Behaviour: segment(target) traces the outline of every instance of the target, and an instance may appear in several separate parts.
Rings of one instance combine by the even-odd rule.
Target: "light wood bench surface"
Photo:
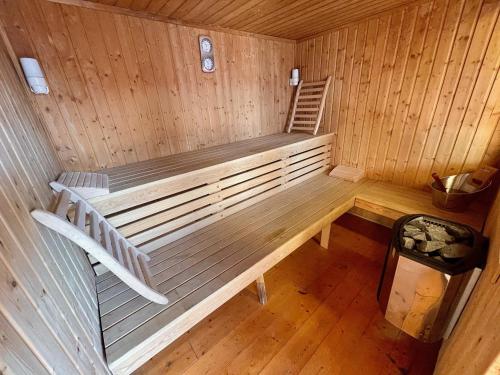
[[[289,134],[280,133],[217,146],[153,159],[118,167],[105,169],[98,172],[108,175],[110,192],[112,193],[168,178],[238,159],[290,145],[303,141],[312,139],[314,135],[302,133]]]
[[[151,270],[159,281],[159,289],[166,294],[171,302],[167,307],[156,305],[139,296],[109,274],[99,276],[98,288],[103,334],[108,361],[114,373],[128,372],[141,364],[209,314],[305,242],[323,229],[328,233],[331,222],[354,207],[360,207],[373,213],[394,219],[402,215],[416,212],[445,217],[468,224],[476,228],[482,226],[482,213],[463,213],[458,215],[440,210],[432,206],[429,193],[365,179],[355,183],[320,175],[300,184],[156,250],[151,253]],[[328,246],[328,237],[322,246]]]
[[[483,212],[451,213],[433,207],[429,193],[364,179],[354,183],[326,176],[329,168],[333,134],[314,137],[303,134],[280,134],[159,159],[109,170],[111,194],[93,198],[89,202],[122,234],[135,246],[150,256],[148,264],[158,290],[169,299],[167,306],[153,303],[138,294],[110,272],[97,275],[97,288],[103,337],[107,361],[114,374],[129,374],[252,282],[258,281],[261,301],[265,303],[264,273],[305,242],[321,231],[321,245],[327,249],[331,222],[352,209],[391,219],[410,213],[422,213],[456,220],[480,229],[484,216]]]

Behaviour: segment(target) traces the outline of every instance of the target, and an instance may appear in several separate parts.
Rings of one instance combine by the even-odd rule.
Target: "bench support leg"
[[[330,236],[331,227],[331,223],[329,223],[325,226],[324,226],[321,232],[321,235],[320,246],[326,249],[328,249],[329,242]]]
[[[256,281],[257,289],[259,300],[259,301],[261,304],[265,304],[267,301],[267,295],[264,278],[263,274],[261,275],[260,275]]]

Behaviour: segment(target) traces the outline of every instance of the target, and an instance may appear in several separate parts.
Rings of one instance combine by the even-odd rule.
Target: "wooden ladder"
[[[314,82],[306,82],[300,81],[295,95],[291,117],[287,129],[288,134],[293,130],[308,131],[312,131],[312,134],[316,135],[318,131],[324,110],[328,90],[331,80],[331,76],[328,76],[326,80]]]
[[[83,198],[75,192],[56,182],[50,183],[56,194],[53,209],[49,211],[37,209],[30,213],[37,221],[72,241],[101,263],[131,288],[144,297],[159,304],[168,304],[168,299],[156,290],[157,285],[148,266],[149,256],[137,248],[123,236],[98,212]]]

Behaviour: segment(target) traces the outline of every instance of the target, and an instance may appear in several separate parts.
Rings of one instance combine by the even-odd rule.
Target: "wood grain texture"
[[[322,245],[327,246],[325,227],[355,206],[389,219],[397,219],[403,215],[417,212],[441,217],[468,224],[479,230],[483,225],[485,215],[484,210],[472,210],[460,214],[439,210],[432,205],[430,194],[421,190],[374,181],[365,180],[353,183],[323,175],[313,177],[304,182],[256,203],[201,229],[151,251],[151,270],[156,279],[163,279],[158,288],[169,298],[170,306],[161,306],[150,303],[136,294],[108,273],[99,276],[98,285],[101,319],[108,362],[114,373],[129,373],[185,332],[197,322],[216,309],[267,270],[323,229]]]
[[[487,219],[484,232],[490,241],[487,265],[480,278],[450,338],[444,342],[436,367],[436,375],[455,373],[460,373],[465,375],[482,374],[496,374],[500,372],[500,340],[498,336],[497,322],[500,321],[500,232],[500,194],[499,192]]]
[[[149,257],[135,247],[123,236],[83,198],[73,191],[66,190],[64,186],[56,186],[51,182],[51,187],[59,193],[55,197],[54,210],[45,210],[37,209],[31,212],[32,217],[40,223],[66,238],[88,253],[90,258],[94,258],[98,261],[117,277],[142,296],[158,304],[167,304],[168,300],[156,290],[157,284],[150,276],[150,272],[148,264]],[[69,219],[69,210],[75,207],[74,221]],[[86,231],[87,214],[93,222]],[[101,228],[100,234],[93,228]]]
[[[500,6],[499,1],[465,0],[434,0],[411,5],[379,17],[363,21],[297,43],[296,64],[301,70],[303,79],[310,80],[329,75],[333,76],[332,89],[327,102],[326,114],[322,126],[325,132],[334,132],[336,136],[334,163],[366,169],[368,177],[400,184],[422,187],[428,183],[432,172],[447,175],[473,170],[483,164],[496,164],[500,151],[498,136],[499,131],[500,81],[498,74],[500,59],[500,22],[498,17]]]
[[[199,29],[73,6],[62,5],[42,0],[31,1],[2,0],[0,15],[6,25],[6,30],[18,56],[32,56],[38,58],[47,77],[51,91],[50,96],[36,96],[37,105],[45,120],[51,139],[66,170],[91,170],[122,165],[133,162],[284,131],[292,92],[287,80],[294,61],[294,45],[289,43]],[[198,40],[198,34],[210,35],[214,41],[216,73],[201,73]]]
[[[109,373],[103,357],[94,274],[85,255],[68,241],[36,224],[29,214],[32,209],[49,207],[52,196],[48,183],[54,179],[61,170],[38,115],[31,105],[24,82],[16,73],[8,48],[1,38],[0,43],[0,79],[2,86],[0,93],[0,323],[0,370],[4,374],[39,373],[59,373],[70,374]]]
[[[385,320],[378,307],[375,296],[390,233],[388,229],[345,215],[333,224],[330,249],[323,250],[315,240],[310,240],[265,274],[268,297],[267,305],[261,306],[256,297],[256,288],[251,285],[205,319],[195,327],[136,371],[136,375],[175,374],[304,374],[315,373],[323,365],[325,374],[359,375],[396,374],[431,374],[439,345],[425,345],[399,331]]]
[[[332,0],[328,1],[320,0],[297,0],[289,1],[255,0],[246,1],[242,0],[229,1],[199,0],[137,0],[133,1],[111,0],[53,0],[51,1],[75,2],[82,4],[95,4],[95,6],[112,6],[136,12],[146,17],[158,17],[167,20],[217,26],[232,29],[290,39],[300,39],[361,19],[413,2],[415,0]]]

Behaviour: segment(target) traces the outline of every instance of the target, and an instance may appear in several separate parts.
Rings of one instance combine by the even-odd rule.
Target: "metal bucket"
[[[491,180],[487,185],[480,189],[471,193],[463,191],[461,191],[461,188],[466,181],[470,173],[462,174],[443,177],[441,180],[446,189],[446,193],[438,189],[435,182],[431,183],[432,193],[432,201],[435,206],[442,209],[453,211],[464,211],[474,199],[484,191],[491,186]]]

